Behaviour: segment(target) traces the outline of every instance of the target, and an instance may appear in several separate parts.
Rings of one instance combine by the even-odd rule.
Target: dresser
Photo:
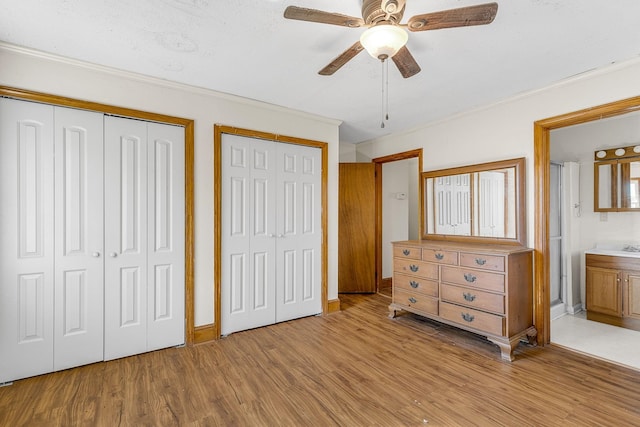
[[[499,347],[503,361],[512,361],[515,348],[523,338],[534,344],[537,332],[533,324],[532,249],[520,246],[424,241],[405,241],[393,243],[394,269],[392,285],[393,289],[392,303],[389,307],[391,318],[395,318],[401,310],[413,313],[484,336]]]

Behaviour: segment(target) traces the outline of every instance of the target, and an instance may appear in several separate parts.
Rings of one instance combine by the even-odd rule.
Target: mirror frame
[[[526,246],[527,239],[526,226],[526,207],[525,203],[526,199],[525,188],[525,157],[452,168],[423,172],[421,176],[423,192],[422,227],[423,232],[422,239],[458,242],[469,242],[493,244],[505,244]],[[427,179],[460,174],[483,172],[499,169],[514,167],[515,185],[515,238],[503,238],[476,236],[468,236],[428,233],[427,215],[428,217]]]

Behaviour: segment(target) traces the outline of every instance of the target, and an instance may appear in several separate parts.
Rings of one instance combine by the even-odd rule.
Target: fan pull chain
[[[388,121],[389,119],[389,92],[388,88],[389,84],[389,73],[388,69],[389,65],[388,66],[389,60],[385,61],[385,86],[386,84],[385,90],[386,94],[386,98],[385,111],[386,109],[385,120]]]
[[[385,70],[385,59],[381,60],[381,96],[382,94],[381,101],[381,128],[385,128],[384,120],[385,122],[385,80],[384,76]]]

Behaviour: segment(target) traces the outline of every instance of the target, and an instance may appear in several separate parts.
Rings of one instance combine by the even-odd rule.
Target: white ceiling
[[[389,123],[381,130],[381,64],[363,51],[329,78],[316,73],[356,41],[364,30],[283,19],[285,6],[293,5],[360,17],[361,0],[107,0],[0,0],[0,40],[13,44],[85,61],[236,95],[341,120],[340,141],[354,143],[405,130],[556,82],[570,76],[640,55],[640,0],[501,0],[495,21],[490,25],[410,33],[408,47],[423,70],[416,76],[403,80],[393,63],[389,64]],[[484,3],[490,0],[407,0],[404,22],[412,15]]]

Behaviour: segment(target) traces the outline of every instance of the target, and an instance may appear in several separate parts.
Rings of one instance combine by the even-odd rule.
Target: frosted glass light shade
[[[370,55],[377,59],[385,59],[393,56],[408,42],[408,35],[406,31],[399,27],[394,25],[377,25],[366,30],[360,37],[360,42]]]

